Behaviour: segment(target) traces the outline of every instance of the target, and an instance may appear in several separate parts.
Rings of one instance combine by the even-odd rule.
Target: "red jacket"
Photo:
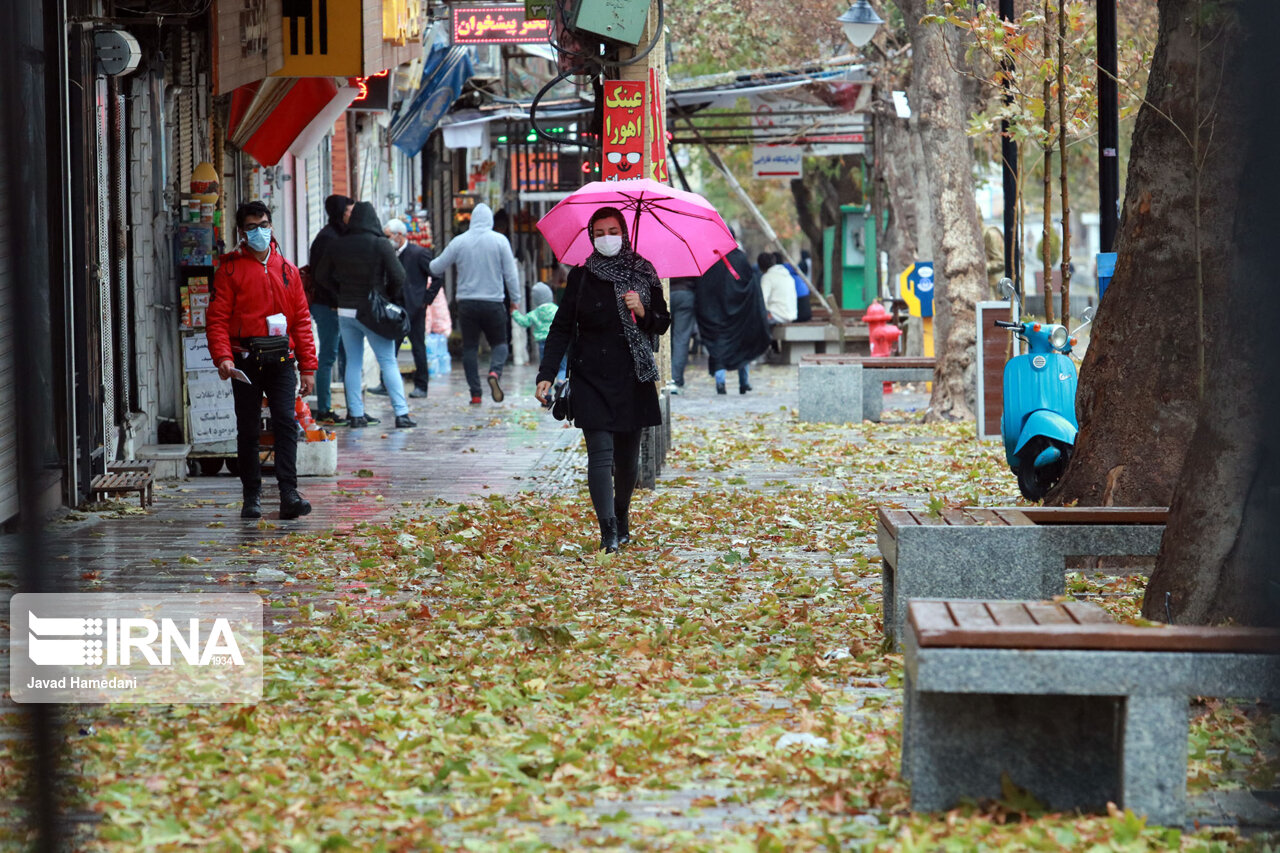
[[[249,250],[240,249],[222,256],[214,280],[214,295],[206,313],[206,331],[208,346],[215,365],[231,358],[234,339],[268,335],[267,316],[281,312],[287,319],[290,341],[301,373],[314,373],[318,365],[308,306],[299,270],[282,256],[274,241],[266,264],[257,260]]]

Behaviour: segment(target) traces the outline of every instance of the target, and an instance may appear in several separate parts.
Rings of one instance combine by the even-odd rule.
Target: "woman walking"
[[[637,478],[641,429],[662,423],[655,383],[660,376],[654,356],[656,337],[666,331],[671,322],[660,283],[652,264],[632,250],[622,214],[616,208],[604,207],[594,213],[587,228],[595,249],[583,264],[570,273],[564,297],[550,328],[539,368],[535,396],[544,406],[563,357],[568,353],[573,418],[584,435],[588,452],[588,486],[601,531],[601,550],[612,552],[630,541],[628,509]]]
[[[368,302],[370,291],[379,290],[392,302],[400,304],[406,275],[394,249],[384,232],[371,202],[357,202],[354,207],[345,233],[331,244],[315,271],[316,280],[336,290],[338,323],[343,344],[348,356],[344,376],[344,389],[348,413],[347,427],[360,428],[381,422],[365,414],[361,390],[364,344],[367,339],[380,367],[383,383],[389,393],[395,415],[396,428],[416,427],[409,415],[409,409],[396,359],[395,342],[372,331],[356,318],[357,309]]]

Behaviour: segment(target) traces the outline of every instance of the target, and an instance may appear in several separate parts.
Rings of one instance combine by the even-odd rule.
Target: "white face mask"
[[[603,235],[595,238],[593,242],[595,249],[602,255],[608,257],[616,256],[621,250],[623,243],[622,235]]]

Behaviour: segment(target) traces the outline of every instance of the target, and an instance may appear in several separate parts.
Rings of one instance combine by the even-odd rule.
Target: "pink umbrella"
[[[706,199],[695,193],[678,190],[648,179],[623,181],[597,182],[586,184],[561,201],[538,222],[537,226],[561,262],[574,265],[582,264],[594,249],[587,228],[591,217],[600,207],[615,207],[623,213],[633,249],[651,262],[660,277],[700,276],[738,245],[718,213]]]

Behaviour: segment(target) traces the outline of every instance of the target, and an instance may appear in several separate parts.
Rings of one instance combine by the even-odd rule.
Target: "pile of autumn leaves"
[[[1184,836],[1121,813],[1086,818],[1025,812],[1026,804],[986,803],[940,815],[912,815],[898,774],[901,659],[882,646],[874,530],[876,504],[932,494],[935,500],[1011,503],[1010,484],[997,456],[960,427],[941,429],[908,424],[848,428],[803,426],[782,411],[735,433],[680,423],[669,479],[636,501],[637,545],[611,557],[594,551],[594,523],[586,496],[497,498],[320,538],[291,538],[281,552],[299,555],[284,568],[296,582],[267,594],[283,630],[269,637],[264,701],[258,705],[89,710],[68,744],[82,783],[82,807],[100,814],[88,847],[108,849],[376,850],[589,848],[724,850],[866,849],[1227,849],[1252,845],[1228,830]],[[1196,723],[1192,743],[1193,785],[1258,783],[1275,734],[1255,710],[1215,705]],[[1111,605],[1126,607],[1139,588],[1112,589]],[[1107,580],[1079,579],[1085,587],[1105,592]]]

